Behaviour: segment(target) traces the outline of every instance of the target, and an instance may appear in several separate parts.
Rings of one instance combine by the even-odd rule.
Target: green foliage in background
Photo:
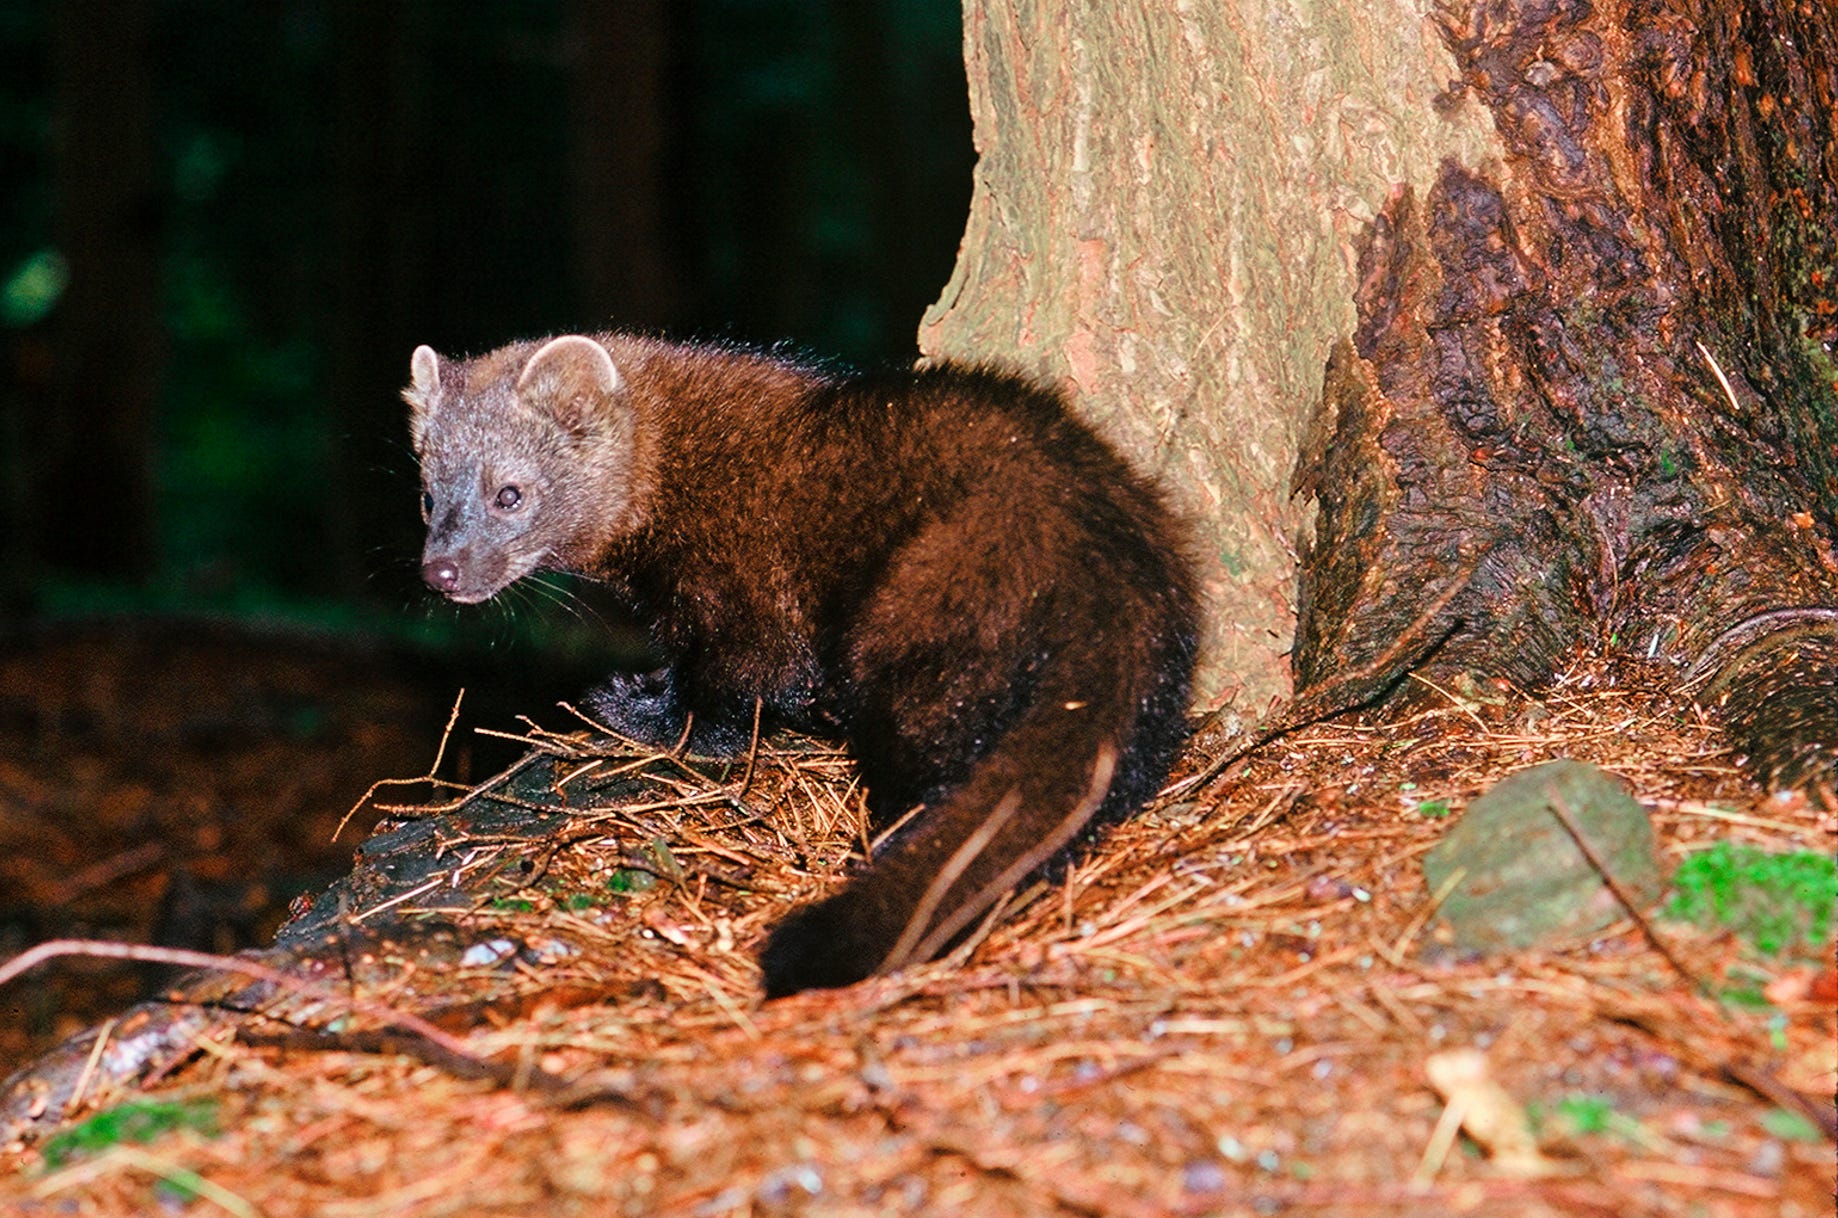
[[[300,617],[342,630],[338,613],[311,606],[353,568],[350,549],[374,543],[362,566],[382,601],[413,600],[415,470],[392,388],[375,393],[375,435],[333,391],[351,360],[338,323],[355,314],[339,234],[369,221],[341,209],[340,70],[360,22],[341,22],[322,7],[163,1],[152,6],[159,194],[144,209],[163,261],[161,384],[155,443],[157,569],[147,586],[87,586],[49,570],[33,604],[39,613],[161,610]],[[972,154],[956,0],[874,0],[841,8],[778,0],[696,0],[668,9],[670,154],[668,210],[687,335],[792,344],[868,364],[909,359],[920,311],[946,282],[967,209]],[[422,124],[396,153],[415,196],[374,201],[413,220],[408,262],[432,267],[435,281],[397,305],[411,329],[447,350],[477,350],[516,336],[604,325],[575,299],[570,50],[565,7],[547,3],[439,5],[422,1],[396,9],[407,36],[397,88]],[[22,422],[45,408],[68,272],[58,249],[50,6],[0,5],[0,302],[0,416],[0,474],[15,485],[28,459]],[[391,452],[360,474],[401,486],[400,519],[342,521],[333,494],[336,456],[354,443],[336,428]],[[888,112],[863,132],[862,47],[885,60],[874,79]],[[897,191],[874,185],[888,165],[901,173]],[[884,214],[888,197],[911,201],[894,219]]]

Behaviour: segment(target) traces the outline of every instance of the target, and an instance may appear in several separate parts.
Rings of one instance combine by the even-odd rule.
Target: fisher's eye
[[[520,506],[523,497],[521,491],[515,486],[506,485],[498,491],[495,501],[498,508],[504,511],[514,511]]]
[[[424,522],[430,519],[434,505],[434,499],[431,492],[423,490],[420,502],[421,512]]]

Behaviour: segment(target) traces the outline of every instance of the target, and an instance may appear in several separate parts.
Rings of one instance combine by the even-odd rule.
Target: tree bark
[[[955,275],[921,325],[921,349],[930,357],[1004,358],[1067,387],[1080,408],[1146,468],[1160,473],[1191,523],[1210,613],[1199,682],[1203,702],[1258,715],[1290,687],[1286,655],[1293,634],[1296,543],[1309,509],[1289,497],[1290,478],[1330,345],[1353,326],[1351,242],[1382,204],[1391,181],[1428,182],[1444,155],[1478,158],[1492,140],[1476,107],[1429,108],[1453,68],[1422,22],[1421,0],[1230,0],[1116,5],[1093,0],[967,0],[965,46],[978,161],[971,214]]]
[[[1351,703],[1381,695],[1416,664],[1450,678],[1497,678],[1536,688],[1579,646],[1607,644],[1686,668],[1705,700],[1724,706],[1761,776],[1775,782],[1831,776],[1838,743],[1838,390],[1833,366],[1838,150],[1832,124],[1836,33],[1832,8],[1789,1],[1729,7],[1700,0],[1646,0],[1615,12],[1572,1],[1520,7],[1490,0],[1442,26],[1466,89],[1495,115],[1502,161],[1479,171],[1448,162],[1424,198],[1400,189],[1379,217],[1360,257],[1359,325],[1329,363],[1321,448],[1304,456],[1297,485],[1321,501],[1321,520],[1302,572],[1297,681]]]
[[[1205,686],[1212,700],[1252,711],[1282,686],[1291,620],[1298,704],[1321,712],[1384,699],[1416,668],[1445,680],[1537,687],[1581,647],[1605,646],[1672,665],[1727,717],[1763,778],[1831,781],[1838,721],[1838,363],[1834,359],[1838,145],[1833,140],[1834,8],[1807,0],[1500,1],[1108,6],[970,0],[965,29],[981,165],[959,270],[921,332],[928,355],[1007,355],[1069,385],[1088,412],[1170,482],[1197,525],[1213,620]]]

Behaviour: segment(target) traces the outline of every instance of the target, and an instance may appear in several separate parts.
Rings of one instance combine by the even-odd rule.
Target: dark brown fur
[[[1040,386],[992,371],[954,367],[876,375],[832,375],[756,354],[616,334],[519,344],[458,364],[417,350],[408,397],[429,515],[423,577],[455,600],[481,601],[530,570],[570,570],[611,584],[645,625],[665,666],[650,674],[617,674],[588,697],[593,711],[618,733],[666,746],[688,731],[691,749],[730,755],[746,747],[758,701],[769,722],[846,737],[859,761],[877,826],[924,807],[839,894],[795,912],[774,930],[761,958],[768,996],[843,984],[937,954],[1018,881],[1061,852],[1088,821],[1127,814],[1155,791],[1182,736],[1197,624],[1191,576],[1160,498]]]

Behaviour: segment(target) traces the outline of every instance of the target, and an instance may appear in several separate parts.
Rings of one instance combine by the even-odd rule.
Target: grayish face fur
[[[411,407],[411,433],[421,465],[424,519],[428,526],[421,567],[424,581],[453,601],[470,604],[486,600],[525,575],[544,569],[568,570],[580,562],[591,539],[582,537],[583,521],[604,520],[609,497],[617,507],[619,472],[629,448],[621,379],[604,348],[584,337],[553,339],[532,354],[533,344],[462,362],[444,362],[428,347],[417,348],[411,364],[412,381],[404,396]]]

